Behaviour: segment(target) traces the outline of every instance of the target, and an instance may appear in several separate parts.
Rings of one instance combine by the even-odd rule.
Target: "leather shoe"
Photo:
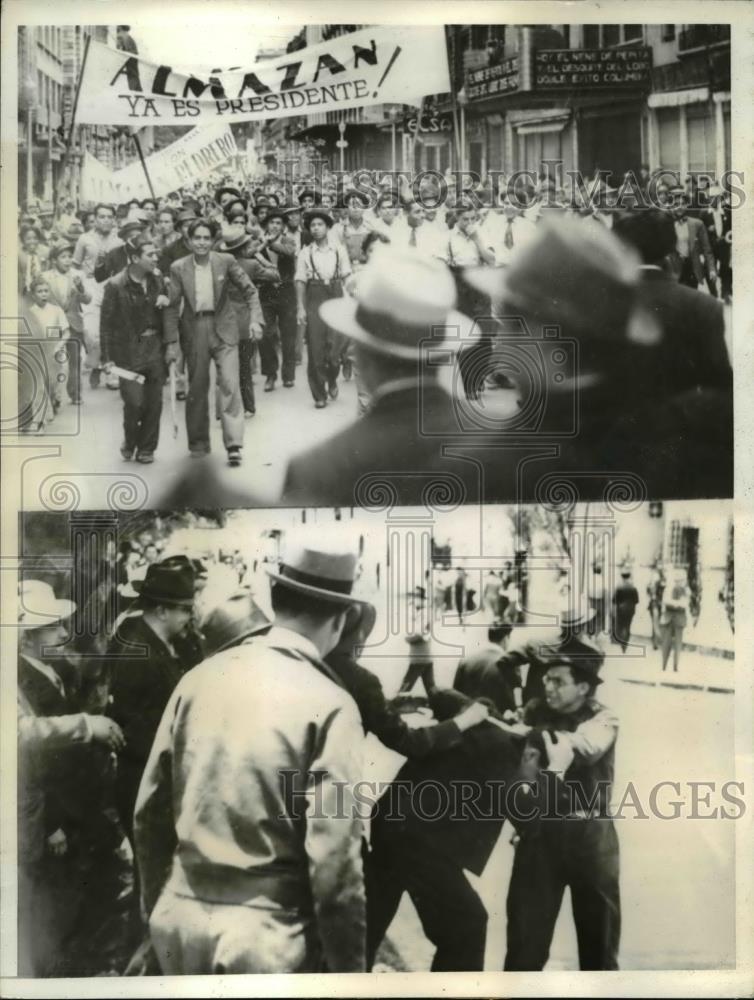
[[[315,403],[315,408],[320,409],[321,409],[325,408],[327,404],[326,400],[316,400]]]
[[[264,387],[264,392],[269,392],[274,390],[276,385],[276,380],[274,376],[269,376],[266,380]]]
[[[240,447],[235,446],[228,449],[228,464],[232,467],[236,467],[240,466],[242,460]]]

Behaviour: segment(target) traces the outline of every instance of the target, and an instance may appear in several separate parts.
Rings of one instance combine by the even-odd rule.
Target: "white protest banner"
[[[145,159],[145,165],[156,197],[168,193],[209,174],[239,152],[234,137],[229,125],[216,124],[193,129],[173,143]],[[140,163],[136,161],[115,176],[129,172],[128,181],[131,175],[145,177]]]
[[[384,103],[403,103],[417,97],[417,68],[421,67],[421,85],[424,95],[450,91],[445,32],[442,25],[416,27],[395,25],[361,29],[274,59],[255,63],[248,68],[207,74],[155,64],[92,40],[81,81],[77,120],[83,123],[116,125],[191,124],[257,120],[325,112]]]
[[[136,171],[129,167],[114,172],[110,170],[89,153],[85,152],[81,170],[80,193],[82,201],[95,203],[102,202],[122,203],[133,198],[141,199],[150,196],[149,187],[139,164]]]

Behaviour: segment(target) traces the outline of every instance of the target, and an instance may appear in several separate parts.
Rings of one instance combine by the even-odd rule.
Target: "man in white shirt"
[[[98,283],[93,276],[96,266],[103,262],[108,252],[123,244],[115,228],[115,212],[111,205],[100,203],[95,208],[95,225],[92,231],[83,233],[77,241],[73,256],[74,266],[80,269],[91,293],[91,300],[82,311],[90,372],[90,387],[97,388],[100,383],[100,347],[99,334],[100,312],[104,290],[104,282]]]
[[[407,248],[424,257],[440,257],[442,253],[441,240],[436,229],[425,222],[425,210],[419,202],[413,201],[404,205],[404,213],[401,226],[396,222],[392,227],[389,238],[392,245],[401,249]]]
[[[510,200],[506,200],[503,206],[502,215],[492,210],[480,229],[480,234],[486,244],[492,247],[497,265],[506,265],[518,248],[526,244],[536,233],[536,225],[523,214]]]
[[[337,383],[343,350],[343,337],[324,322],[319,315],[319,306],[329,299],[342,295],[344,287],[349,288],[352,269],[346,247],[339,241],[330,241],[329,233],[335,223],[332,216],[324,209],[312,209],[304,216],[304,223],[313,241],[298,254],[294,279],[297,299],[297,318],[300,325],[305,324],[308,350],[308,381],[316,409],[323,409],[327,404],[327,399],[336,400],[339,391]]]
[[[373,228],[392,241],[401,227],[402,221],[400,217],[399,200],[397,196],[386,192],[378,197],[371,220]]]

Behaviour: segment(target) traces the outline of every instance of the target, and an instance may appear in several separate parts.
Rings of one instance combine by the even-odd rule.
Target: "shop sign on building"
[[[470,71],[468,75],[466,91],[470,101],[510,92],[515,91],[519,88],[519,63],[518,56],[513,56],[497,64],[479,69]]]
[[[615,49],[558,49],[537,51],[535,59],[535,85],[537,89],[565,89],[577,87],[591,88],[598,87],[640,87],[649,85],[651,74],[651,48],[640,46]]]

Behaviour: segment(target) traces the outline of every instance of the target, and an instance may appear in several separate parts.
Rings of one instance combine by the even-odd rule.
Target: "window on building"
[[[623,40],[627,42],[630,41],[642,41],[644,32],[643,25],[639,24],[633,25],[623,25]]]
[[[490,26],[490,39],[498,41],[504,44],[505,42],[505,34],[506,26],[503,24],[495,24]]]
[[[668,541],[668,552],[669,562],[674,566],[689,566],[696,560],[699,546],[699,529],[695,527],[684,526],[678,521],[672,521],[670,527],[670,533]]]
[[[705,104],[687,106],[688,166],[690,171],[705,171],[714,172],[716,165],[716,127],[714,111]]]
[[[620,26],[617,24],[602,25],[602,43],[603,47],[610,47],[619,44],[621,40]]]
[[[471,31],[471,49],[484,49],[486,45],[489,29],[489,25],[473,25]]]
[[[657,116],[660,164],[663,168],[676,171],[680,169],[680,117],[678,108],[658,109]]]
[[[589,25],[583,26],[583,44],[585,48],[598,48],[600,44],[600,25]]]
[[[663,24],[661,27],[661,39],[663,42],[667,42],[675,40],[676,34],[676,24]]]

